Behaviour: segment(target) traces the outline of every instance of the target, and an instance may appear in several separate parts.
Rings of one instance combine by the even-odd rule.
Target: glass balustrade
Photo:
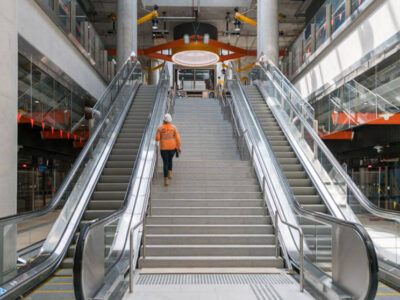
[[[269,97],[270,105],[283,123],[286,131],[290,133],[298,146],[302,156],[308,164],[312,165],[324,188],[327,201],[340,209],[348,221],[359,222],[366,228],[373,241],[379,257],[383,261],[396,269],[400,268],[398,264],[400,260],[400,216],[396,213],[379,207],[379,201],[376,205],[366,197],[324,144],[310,125],[310,121],[305,118],[309,116],[300,110],[301,105],[292,101],[292,94],[298,94],[293,85],[289,86],[289,93],[282,91],[283,79],[273,75],[273,71],[280,73],[274,66],[266,63],[261,63],[262,71],[253,72],[254,79],[258,79],[258,84],[260,88],[265,90]],[[343,101],[334,104],[330,107],[343,107],[342,111],[349,121],[357,119],[357,122],[369,121],[354,113],[364,107],[370,107],[367,112],[375,118],[381,114],[392,113],[392,109],[398,109],[383,99],[353,81],[347,87],[345,91],[350,96]],[[314,253],[317,261],[324,261],[322,254]],[[315,234],[312,242],[317,244],[319,234]],[[306,104],[305,99],[299,99],[298,102]],[[342,126],[352,126],[351,122]],[[319,226],[315,231],[322,230]],[[264,71],[265,75],[259,76]],[[323,252],[323,247],[319,247]],[[330,114],[331,110],[326,114]]]

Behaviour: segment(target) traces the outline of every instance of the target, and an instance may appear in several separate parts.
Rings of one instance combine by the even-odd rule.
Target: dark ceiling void
[[[350,141],[346,140],[325,140],[325,142],[335,156],[339,159],[349,159],[367,157],[387,157],[400,156],[400,125],[370,125],[354,128],[354,139]]]
[[[190,36],[195,35],[204,36],[205,34],[209,34],[210,38],[216,40],[218,40],[218,31],[216,27],[210,24],[205,23],[201,23],[190,22],[186,23],[183,23],[178,25],[174,27],[173,36],[174,34],[174,40],[180,39],[184,37],[185,34],[188,34]]]
[[[31,125],[27,124],[19,124],[18,129],[18,145],[22,146],[19,151],[20,154],[25,152],[24,148],[30,150],[27,150],[31,153],[39,153],[42,155],[54,156],[56,155],[64,158],[65,159],[69,158],[74,159],[79,153],[81,149],[73,148],[73,140],[62,139],[52,140],[43,140],[41,136],[41,128],[37,127],[31,128]]]

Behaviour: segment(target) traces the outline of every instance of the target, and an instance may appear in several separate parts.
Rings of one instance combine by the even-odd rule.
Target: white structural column
[[[0,217],[10,215],[16,213],[17,201],[17,133],[18,126],[17,121],[17,111],[18,107],[17,92],[18,56],[17,29],[17,22],[16,18],[17,8],[17,1],[13,0],[0,0],[0,7],[0,84],[0,154]]]
[[[118,69],[122,66],[124,62],[130,55],[133,50],[137,54],[137,0],[118,0],[117,21],[117,65]]]
[[[278,0],[257,0],[257,15],[257,56],[259,57],[262,53],[275,64],[278,65],[279,53],[279,21],[278,17],[279,13],[278,6]]]
[[[158,69],[153,71],[149,70],[149,84],[153,85],[157,85],[159,78],[160,69]],[[159,65],[159,61],[155,59],[151,59],[150,69],[152,69],[158,66]]]
[[[18,83],[17,79],[18,71],[17,13],[17,1],[13,0],[1,0],[0,5],[0,111],[0,200],[0,217],[16,214],[17,208],[17,131],[18,127],[17,120],[17,110],[18,106],[17,89]],[[16,264],[16,226],[12,225],[0,226],[0,281],[3,281],[3,274],[15,270]]]

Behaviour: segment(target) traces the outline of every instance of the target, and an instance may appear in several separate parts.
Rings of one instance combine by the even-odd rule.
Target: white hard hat
[[[165,114],[164,118],[164,122],[168,122],[168,123],[172,122],[172,118],[170,114],[168,113],[166,114]]]

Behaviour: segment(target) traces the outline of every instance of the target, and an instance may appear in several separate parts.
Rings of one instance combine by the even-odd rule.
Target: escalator
[[[137,156],[148,128],[148,123],[152,119],[155,102],[167,98],[164,90],[162,95],[158,92],[159,86],[141,86],[141,74],[140,63],[135,59],[128,59],[121,68],[93,109],[92,131],[89,139],[53,198],[43,209],[0,219],[0,299],[14,299],[25,295],[27,299],[68,299],[75,298],[73,284],[73,270],[76,266],[75,254],[80,234],[84,228],[100,219],[106,218],[125,207],[128,200],[130,183],[135,170]],[[114,235],[118,233],[115,224],[104,225],[104,235],[97,240],[94,250],[102,245],[102,256],[107,255],[111,248]],[[53,224],[48,228],[37,228],[36,224],[50,220]],[[96,271],[90,275],[96,277]],[[29,251],[32,247],[36,251]],[[92,259],[89,264],[94,264]]]
[[[245,90],[257,118],[270,144],[275,156],[279,163],[291,189],[296,200],[307,210],[322,213],[329,213],[325,204],[322,200],[313,184],[298,158],[296,154],[293,150],[279,125],[260,92],[256,86],[246,86]],[[299,222],[304,233],[308,246],[312,252],[311,256],[315,262],[321,267],[328,270],[330,269],[331,255],[331,233],[330,228],[321,224],[311,223],[307,219],[299,218]],[[316,242],[316,235],[318,232],[318,248]]]
[[[245,87],[245,94],[260,125],[273,150],[296,201],[305,209],[318,213],[332,216],[341,220],[362,225],[370,237],[376,252],[379,263],[379,279],[396,290],[400,290],[400,266],[398,262],[400,249],[397,245],[400,230],[400,215],[393,211],[386,210],[376,206],[366,198],[319,137],[317,132],[318,124],[315,118],[313,108],[303,99],[292,85],[284,76],[271,62],[260,60],[253,72],[253,85]],[[329,271],[334,267],[335,255],[332,241],[333,231],[315,224],[305,224],[300,217],[299,222],[302,226],[312,254],[310,258],[322,268]],[[387,293],[388,288],[380,284],[388,296],[399,296],[397,292],[392,290]],[[288,168],[296,168],[296,173],[290,172]]]
[[[111,152],[86,209],[80,222],[79,227],[66,255],[57,271],[47,279],[45,283],[27,295],[26,299],[72,299],[74,295],[72,280],[75,248],[76,244],[76,238],[79,234],[79,228],[96,219],[105,217],[121,207],[124,202],[126,192],[139,147],[144,131],[145,126],[156,91],[155,86],[141,86],[138,91],[126,117],[117,139]],[[107,234],[112,237],[114,233],[111,229]]]

